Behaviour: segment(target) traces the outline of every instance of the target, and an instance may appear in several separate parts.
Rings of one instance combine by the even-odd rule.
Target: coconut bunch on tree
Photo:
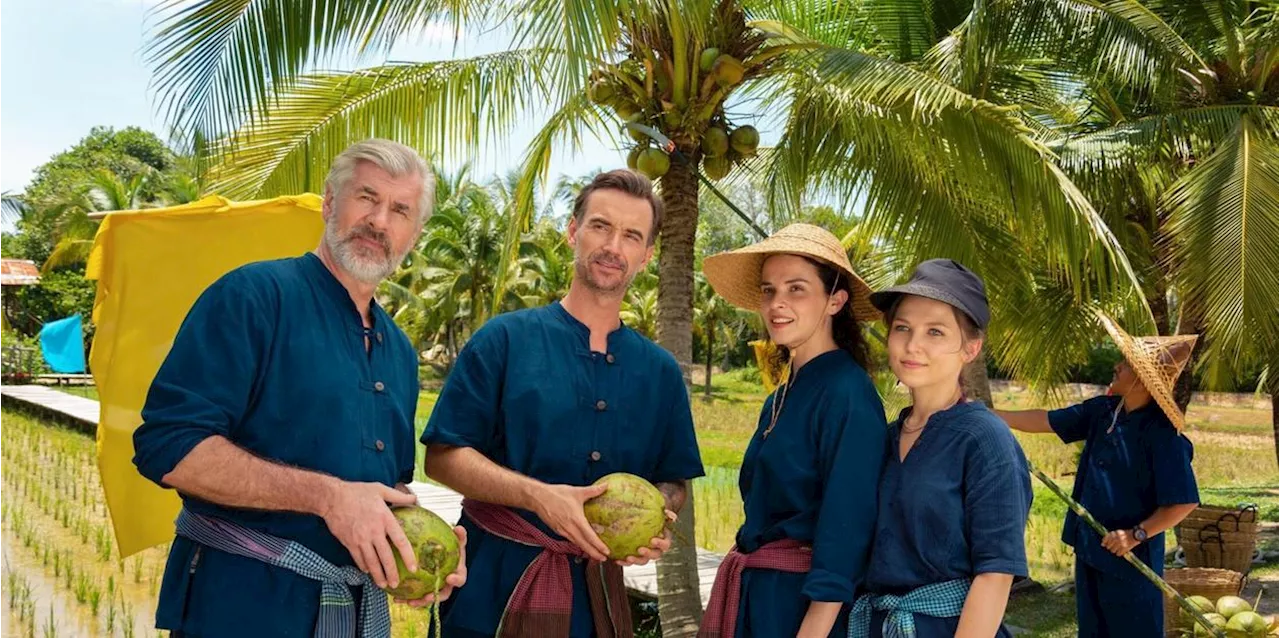
[[[725,178],[733,167],[756,155],[761,137],[754,125],[733,123],[725,113],[724,102],[731,92],[750,78],[761,74],[777,53],[762,49],[764,35],[749,30],[742,9],[731,3],[719,3],[712,24],[701,37],[688,33],[682,42],[676,42],[677,35],[657,23],[636,23],[623,42],[626,56],[619,61],[594,70],[587,93],[592,102],[613,111],[621,124],[640,124],[657,129],[680,146],[697,146],[701,151],[703,172],[714,181]],[[655,180],[670,170],[670,157],[640,129],[628,127],[628,134],[635,143],[627,155],[627,165]],[[682,59],[695,63],[678,65],[672,61]]]

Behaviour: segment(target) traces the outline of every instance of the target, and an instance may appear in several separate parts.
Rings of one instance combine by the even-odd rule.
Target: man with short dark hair
[[[408,339],[374,299],[375,287],[401,263],[432,211],[433,174],[415,150],[389,140],[370,140],[351,146],[334,160],[323,198],[324,237],[315,251],[298,257],[247,264],[224,275],[205,290],[188,313],[150,388],[134,438],[135,464],[143,476],[182,495],[183,504],[159,595],[156,626],[178,636],[387,636],[390,620],[384,587],[398,584],[393,545],[411,567],[417,558],[389,506],[417,503],[405,485],[412,480],[415,453],[414,418],[418,394],[417,356]],[[449,577],[442,598],[465,579],[462,571]]]
[[[459,355],[421,440],[427,447],[426,473],[465,495],[463,526],[468,530],[470,582],[443,606],[443,627],[446,638],[489,636],[544,638],[631,636],[630,615],[619,564],[640,564],[657,558],[671,545],[669,536],[656,538],[623,561],[608,562],[607,549],[585,517],[582,504],[605,489],[588,485],[607,474],[626,471],[654,483],[665,497],[669,518],[684,505],[689,480],[703,474],[683,377],[674,357],[620,322],[620,306],[628,285],[652,256],[663,209],[647,178],[621,169],[598,175],[577,199],[566,236],[574,251],[575,276],[563,301],[495,317],[476,333]]]

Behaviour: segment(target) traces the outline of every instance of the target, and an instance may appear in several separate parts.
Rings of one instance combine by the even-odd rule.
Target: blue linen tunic
[[[878,524],[865,584],[871,593],[901,595],[922,586],[959,579],[971,579],[982,573],[1002,573],[1024,578],[1029,574],[1023,538],[1033,496],[1024,452],[1006,425],[980,402],[965,402],[932,415],[905,459],[899,457],[900,428],[912,409],[907,407],[889,429],[885,468],[880,481]],[[914,614],[917,637],[954,636],[960,617],[943,618]],[[872,613],[871,636],[880,637],[885,613]],[[1009,636],[1008,630],[1002,625],[997,635]]]
[[[368,331],[349,293],[314,254],[250,264],[227,273],[206,289],[191,308],[150,388],[134,438],[134,463],[142,475],[158,484],[192,448],[209,436],[221,435],[259,457],[353,481],[378,482],[391,486],[412,480],[415,446],[413,424],[418,392],[416,353],[404,334],[375,302],[371,308],[373,326]],[[159,595],[156,626],[196,636],[312,636],[319,608],[320,583],[255,560],[197,546],[184,537],[174,538]],[[352,558],[319,517],[299,513],[254,511],[224,507],[183,495],[184,507],[303,544],[336,565],[353,565]]]
[[[703,475],[687,393],[677,362],[670,354],[625,325],[608,334],[606,353],[590,350],[590,330],[557,302],[543,307],[512,312],[491,319],[468,340],[448,378],[420,441],[475,449],[499,465],[549,484],[588,485],[610,472],[629,472],[653,482],[688,480]],[[502,539],[482,531],[464,517],[468,535],[468,583],[441,606],[444,635],[494,635],[506,603],[521,575],[541,550]],[[570,634],[576,638],[594,634],[582,563],[572,563],[574,595]],[[519,513],[554,538],[560,538],[529,511]]]
[[[1131,412],[1115,413],[1123,398],[1116,396],[1100,396],[1072,406],[1049,412],[1050,426],[1065,443],[1084,441],[1072,495],[1108,530],[1129,530],[1153,514],[1161,506],[1200,502],[1192,464],[1194,450],[1190,441],[1178,432],[1155,401]],[[1158,589],[1143,578],[1133,567],[1101,546],[1102,537],[1072,512],[1068,511],[1061,540],[1074,548],[1077,559],[1077,600],[1081,635],[1156,635],[1163,621],[1163,601]],[[1165,535],[1154,534],[1131,551],[1157,574],[1164,574]],[[1102,596],[1113,590],[1132,592],[1127,605],[1106,604]],[[1115,414],[1115,428],[1108,434]]]
[[[739,482],[746,518],[735,539],[740,552],[749,553],[774,540],[793,539],[812,545],[812,570],[806,575],[750,568],[743,572],[736,630],[737,637],[795,636],[811,601],[851,603],[857,587],[861,584],[875,527],[877,484],[882,464],[887,425],[881,400],[868,374],[846,351],[837,349],[817,356],[799,369],[784,399],[776,425],[766,439],[761,436],[770,421],[778,390],[768,397],[742,463]],[[838,622],[830,635],[844,635],[843,622]]]

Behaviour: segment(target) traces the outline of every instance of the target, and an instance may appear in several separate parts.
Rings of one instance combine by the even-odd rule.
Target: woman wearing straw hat
[[[886,425],[883,406],[867,372],[867,349],[857,322],[874,317],[869,288],[854,272],[840,242],[826,230],[806,224],[792,224],[757,244],[706,258],[704,274],[717,293],[735,306],[759,312],[771,339],[789,364],[785,380],[765,401],[756,431],[747,447],[739,476],[746,517],[732,550],[719,569],[700,635],[715,638],[843,635],[842,610],[851,603],[864,571],[875,522],[875,487],[881,465]]]
[[[1066,443],[1084,441],[1072,496],[1111,532],[1102,538],[1072,512],[1067,513],[1062,540],[1076,552],[1076,594],[1079,636],[1163,636],[1163,594],[1121,557],[1132,551],[1158,575],[1164,572],[1164,531],[1173,527],[1195,509],[1200,498],[1191,464],[1193,449],[1189,440],[1180,434],[1185,421],[1173,397],[1173,387],[1191,353],[1196,336],[1132,338],[1107,316],[1099,319],[1125,357],[1118,363],[1107,394],[1060,410],[996,411],[1014,429],[1032,433],[1055,433]]]
[[[1008,429],[981,402],[967,402],[960,380],[963,367],[979,355],[990,316],[983,281],[962,265],[947,258],[919,263],[908,283],[873,294],[870,300],[885,314],[889,363],[900,382],[910,390],[912,402],[889,427],[886,463],[879,484],[878,527],[866,576],[866,593],[858,599],[850,615],[850,636],[1009,636],[1001,622],[1014,578],[1028,575],[1023,535],[1032,497],[1027,463],[1020,447]]]

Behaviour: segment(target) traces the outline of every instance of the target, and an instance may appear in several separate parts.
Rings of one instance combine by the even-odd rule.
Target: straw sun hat
[[[1165,414],[1180,432],[1185,426],[1185,419],[1174,398],[1174,386],[1191,355],[1197,339],[1196,335],[1145,337],[1133,337],[1122,330],[1114,320],[1105,315],[1099,314],[1099,320],[1120,349],[1125,359]]]
[[[735,306],[752,311],[759,311],[761,302],[760,275],[764,261],[774,254],[789,254],[809,257],[833,267],[849,282],[853,297],[850,302],[855,318],[860,321],[878,320],[882,315],[869,300],[871,289],[854,271],[843,247],[836,237],[824,229],[809,224],[795,223],[787,226],[765,239],[742,248],[706,257],[703,268],[706,278],[717,294]]]

